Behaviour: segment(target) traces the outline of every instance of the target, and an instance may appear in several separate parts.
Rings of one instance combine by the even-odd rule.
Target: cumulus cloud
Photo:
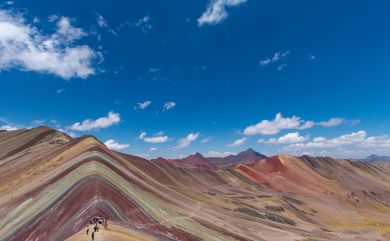
[[[131,145],[127,144],[120,144],[116,141],[112,139],[110,139],[103,143],[110,149],[117,150],[122,150],[127,148]]]
[[[214,151],[210,151],[205,155],[208,157],[224,157],[232,155],[236,155],[236,153],[232,152],[222,152]]]
[[[119,113],[116,113],[112,111],[110,111],[107,117],[102,117],[95,120],[88,119],[83,121],[82,123],[78,122],[75,123],[71,126],[67,128],[74,131],[85,131],[96,130],[109,127],[111,126],[119,123],[121,119]]]
[[[337,126],[341,124],[346,120],[342,118],[332,118],[327,121],[317,123],[317,125],[326,127],[330,127]]]
[[[146,101],[138,103],[137,104],[135,107],[135,109],[142,109],[142,110],[147,108],[147,107],[151,105],[152,102],[148,100],[146,100]]]
[[[363,145],[367,140],[366,138],[367,134],[366,132],[361,130],[362,131],[353,132],[349,134],[342,135],[338,137],[330,139],[323,137],[317,137],[312,140],[312,141],[305,143],[303,143],[293,144],[286,147],[285,150],[297,150],[302,149],[323,148],[334,148],[343,146],[354,145],[358,144]]]
[[[313,121],[307,121],[305,122],[300,126],[295,129],[302,130],[303,130],[311,128],[315,125],[315,122]]]
[[[176,103],[172,101],[168,101],[170,102],[166,102],[163,107],[163,110],[166,111],[172,109],[176,106]]]
[[[359,158],[373,153],[383,155],[390,155],[390,138],[388,135],[376,136],[368,136],[366,131],[361,130],[359,131],[346,134],[333,138],[317,137],[310,141],[305,143],[301,143],[291,144],[284,147],[280,150],[282,151],[297,155],[305,154],[314,155],[324,155],[341,157],[346,158]]]
[[[281,130],[290,129],[295,129],[301,127],[301,125],[303,121],[300,117],[295,116],[284,118],[281,113],[276,114],[276,115],[274,120],[263,120],[257,124],[249,126],[244,130],[244,134],[247,135],[254,135],[259,134],[266,135],[270,135],[279,133]]]
[[[264,135],[272,135],[277,134],[281,131],[290,129],[303,130],[311,128],[316,125],[326,127],[331,127],[339,125],[346,121],[342,118],[331,118],[330,120],[322,122],[306,121],[301,118],[296,116],[288,117],[283,117],[281,113],[277,113],[274,120],[263,120],[258,123],[254,125],[251,125],[245,128],[244,133],[246,135],[255,135],[259,134]]]
[[[2,125],[1,127],[0,125],[0,130],[11,131],[20,129],[18,127],[9,125]]]
[[[257,142],[259,143],[274,144],[289,144],[300,143],[304,142],[308,140],[308,137],[301,136],[298,132],[293,132],[295,133],[289,133],[285,135],[278,138],[271,138],[267,140],[261,139]]]
[[[359,144],[359,147],[366,148],[386,148],[386,149],[390,148],[390,137],[387,135],[384,135],[380,136],[374,136],[366,138],[365,141]]]
[[[72,25],[72,20],[66,17],[58,17],[52,21],[56,21],[56,29],[54,33],[46,35],[31,23],[28,23],[26,19],[20,14],[4,10],[0,10],[0,70],[8,70],[14,68],[20,69],[26,71],[33,71],[53,74],[63,78],[68,79],[73,77],[86,78],[91,75],[95,74],[96,71],[93,66],[93,61],[102,55],[86,45],[76,45],[75,41],[87,35],[81,28],[77,28]]]
[[[242,145],[246,142],[247,138],[246,137],[242,137],[242,138],[236,140],[232,143],[227,145],[229,147],[237,147]]]
[[[197,140],[198,138],[200,133],[199,132],[197,133],[191,133],[189,134],[185,137],[179,140],[177,144],[176,148],[179,149],[187,148],[192,142]]]
[[[205,24],[213,25],[217,24],[221,22],[225,19],[227,18],[228,14],[226,10],[226,7],[230,7],[237,6],[241,4],[246,2],[246,0],[211,0],[208,5],[206,10],[203,13],[197,20],[199,26],[201,26]]]
[[[162,135],[162,133],[157,133],[157,135],[156,136],[148,137],[146,132],[142,132],[139,136],[139,140],[140,139],[148,143],[163,143],[169,141],[169,137],[165,135]]]

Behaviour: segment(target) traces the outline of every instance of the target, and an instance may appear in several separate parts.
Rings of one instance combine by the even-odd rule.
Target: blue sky
[[[0,129],[11,129],[47,125],[77,136],[88,134],[94,135],[111,147],[125,152],[150,158],[159,156],[176,157],[199,151],[207,156],[217,156],[235,153],[250,147],[268,155],[279,153],[322,155],[338,157],[362,157],[372,153],[390,155],[390,113],[389,76],[390,34],[388,9],[390,5],[389,1],[266,1],[244,0],[164,1],[147,0],[141,1],[36,1],[4,1],[0,3]]]

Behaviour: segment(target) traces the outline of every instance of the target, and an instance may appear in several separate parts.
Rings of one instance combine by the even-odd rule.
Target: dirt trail
[[[137,233],[131,230],[126,229],[122,227],[113,225],[110,225],[107,230],[102,227],[100,228],[99,232],[95,233],[95,241],[156,241],[156,239],[141,233]],[[66,240],[67,241],[91,241],[91,232],[87,237],[86,230],[87,229],[83,229],[83,230],[74,235]]]

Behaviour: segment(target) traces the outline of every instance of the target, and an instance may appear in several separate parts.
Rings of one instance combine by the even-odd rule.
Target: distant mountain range
[[[216,165],[221,167],[225,166],[229,166],[241,164],[251,164],[259,160],[266,158],[267,156],[257,152],[251,148],[250,148],[245,151],[241,152],[236,155],[231,155],[224,157],[211,157],[207,158],[209,161]]]
[[[180,159],[166,159],[161,157],[152,160],[154,163],[171,166],[172,167],[177,167],[194,169],[207,170],[212,170],[217,168],[217,166],[213,164],[208,160],[201,154],[198,152],[194,154]]]
[[[172,167],[177,167],[197,169],[207,170],[207,169],[211,170],[216,169],[220,167],[233,167],[239,164],[252,164],[267,157],[262,154],[257,152],[251,148],[250,148],[245,151],[241,152],[236,155],[231,155],[224,157],[205,157],[200,153],[198,152],[192,155],[179,159],[166,159],[161,157],[151,160],[156,163],[168,165]]]
[[[388,156],[380,156],[373,154],[369,156],[368,156],[364,159],[362,160],[369,162],[384,161],[390,161],[390,157]]]

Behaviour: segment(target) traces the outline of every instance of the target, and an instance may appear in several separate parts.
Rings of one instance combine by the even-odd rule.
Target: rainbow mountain
[[[92,240],[84,233],[91,217],[101,215],[109,220],[108,228],[98,232],[94,240],[183,240],[187,241],[204,240],[216,241],[239,240],[243,241],[258,240],[390,240],[390,166],[386,163],[343,160],[321,157],[279,155],[271,157],[249,155],[253,149],[238,158],[230,157],[226,160],[205,158],[200,153],[181,159],[172,160],[161,158],[150,160],[110,150],[94,136],[72,138],[66,134],[47,127],[0,132],[0,240],[26,241]]]

